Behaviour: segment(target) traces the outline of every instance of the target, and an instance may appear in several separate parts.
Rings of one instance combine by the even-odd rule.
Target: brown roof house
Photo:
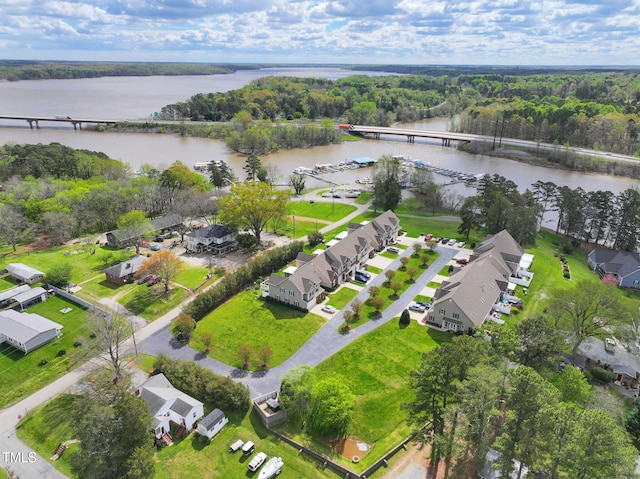
[[[119,263],[104,270],[107,280],[116,284],[123,284],[132,282],[135,274],[147,258],[141,255],[136,255],[123,262]]]
[[[387,211],[374,220],[364,225],[349,224],[349,233],[330,247],[316,255],[301,253],[296,257],[297,269],[289,269],[286,276],[272,274],[262,285],[262,295],[304,310],[309,310],[324,299],[326,290],[331,290],[354,277],[355,271],[362,268],[373,251],[380,250],[394,242],[400,231],[399,221],[393,212]]]
[[[439,328],[459,332],[469,332],[489,319],[500,322],[500,313],[511,314],[511,305],[521,301],[513,295],[518,277],[525,278],[527,287],[530,281],[529,273],[522,268],[523,249],[511,236],[507,231],[503,231],[487,238],[476,246],[467,265],[454,271],[448,279],[444,281],[434,295],[432,307],[426,317],[426,323]],[[526,264],[530,264],[529,258]]]

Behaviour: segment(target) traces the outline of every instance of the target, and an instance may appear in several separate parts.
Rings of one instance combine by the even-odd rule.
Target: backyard
[[[236,367],[241,367],[242,363],[237,353],[240,346],[246,344],[253,348],[254,356],[250,361],[252,370],[258,370],[261,362],[257,356],[258,349],[267,345],[274,354],[268,364],[272,367],[278,365],[295,353],[326,321],[318,315],[297,310],[282,304],[266,301],[260,298],[258,290],[248,290],[233,297],[199,321],[189,345],[200,351],[206,349],[200,338],[203,332],[210,332],[214,338],[210,344],[214,345],[209,355],[215,359]]]
[[[65,374],[82,359],[81,353],[91,346],[91,342],[87,328],[86,310],[78,305],[59,296],[54,296],[43,302],[30,307],[26,312],[35,313],[63,325],[62,336],[25,355],[22,351],[17,350],[5,343],[0,345],[0,377],[2,377],[2,387],[0,391],[0,408],[16,402],[26,397]],[[59,311],[67,308],[72,308],[69,312],[64,314]]]

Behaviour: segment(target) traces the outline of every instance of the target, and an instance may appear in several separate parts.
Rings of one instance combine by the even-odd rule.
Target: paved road
[[[157,355],[161,353],[177,358],[194,360],[204,367],[211,369],[220,374],[233,377],[249,387],[252,398],[279,389],[282,376],[291,369],[304,364],[315,366],[363,335],[398,316],[413,298],[419,294],[424,287],[453,257],[460,250],[452,248],[439,247],[435,250],[441,255],[430,266],[403,294],[401,298],[390,305],[378,319],[371,320],[345,334],[338,333],[338,329],[344,320],[342,310],[326,323],[309,341],[284,363],[265,372],[249,372],[231,367],[210,358],[200,352],[173,339],[168,330],[164,329],[145,340],[141,350],[147,353]],[[389,265],[388,269],[396,269],[401,265],[399,257],[411,255],[414,251],[409,247]],[[387,279],[381,272],[367,286],[379,286]],[[364,302],[368,297],[368,292],[366,287],[354,298]]]

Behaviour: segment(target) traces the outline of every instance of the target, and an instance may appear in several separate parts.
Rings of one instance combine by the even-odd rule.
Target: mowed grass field
[[[298,201],[293,201],[287,204],[286,216],[293,216],[293,215],[310,218],[316,218],[325,222],[323,226],[329,223],[340,220],[357,209],[354,206],[341,203],[333,203],[329,201],[313,201],[315,203]]]
[[[253,348],[254,356],[251,360],[251,370],[259,369],[260,363],[257,353],[261,347],[268,346],[274,354],[269,362],[271,367],[278,365],[287,359],[301,347],[324,323],[325,319],[317,315],[300,311],[277,303],[264,301],[257,290],[248,290],[237,295],[216,309],[198,322],[189,345],[200,351],[206,349],[200,339],[203,332],[211,332],[213,336],[212,349],[209,355],[218,360],[235,367],[241,367],[242,363],[237,353],[240,346],[246,344]]]
[[[306,443],[311,442],[316,450],[343,462],[345,466],[355,471],[362,471],[388,450],[410,434],[412,428],[406,424],[407,411],[401,408],[402,404],[412,400],[413,393],[409,384],[409,373],[420,366],[422,354],[451,339],[450,335],[429,329],[412,322],[408,327],[399,328],[397,318],[394,319],[355,341],[339,352],[318,365],[314,370],[322,377],[337,377],[340,381],[348,385],[355,396],[356,402],[353,419],[348,431],[349,435],[365,442],[371,446],[370,452],[356,465],[332,452],[322,439],[305,436],[301,436],[297,430],[289,430],[286,423],[277,427],[284,432]]]
[[[58,296],[54,296],[43,302],[30,307],[25,312],[37,314],[63,325],[62,336],[26,354],[4,343],[0,345],[0,375],[2,387],[0,391],[0,408],[16,402],[26,397],[65,374],[75,365],[79,355],[84,349],[91,347],[92,342],[89,338],[86,310],[78,305]],[[67,307],[72,308],[70,312],[64,314],[59,311]],[[82,346],[75,347],[74,343],[80,339]],[[45,365],[39,365],[42,361],[47,361]],[[64,349],[64,354],[58,355]]]

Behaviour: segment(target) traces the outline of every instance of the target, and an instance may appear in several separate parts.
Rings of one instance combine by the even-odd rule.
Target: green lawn
[[[207,275],[209,272],[209,268],[202,266],[193,266],[184,262],[184,268],[182,272],[175,277],[174,281],[179,284],[194,290],[197,288],[205,286],[214,282],[218,277],[214,274],[211,279],[207,280]]]
[[[20,400],[65,374],[76,364],[80,352],[91,346],[86,327],[87,322],[85,309],[59,296],[54,296],[43,302],[30,307],[26,312],[38,314],[64,326],[61,337],[27,354],[5,344],[0,345],[0,374],[2,385],[0,389],[0,408]],[[67,307],[73,308],[68,314],[61,314],[60,310]],[[73,344],[82,337],[83,345],[76,348]],[[60,350],[64,350],[67,354],[57,357]],[[45,365],[39,366],[40,361],[48,361]]]
[[[292,238],[300,238],[306,236],[313,231],[317,231],[327,225],[321,222],[302,220],[300,218],[296,218],[295,223],[295,229],[294,227],[293,220],[291,216],[285,217],[284,221],[280,221],[279,231]]]
[[[17,282],[14,278],[7,274],[6,276],[0,277],[0,292],[8,290],[17,286]]]
[[[145,284],[137,285],[130,291],[118,298],[117,301],[134,314],[138,315],[150,321],[154,320],[165,314],[171,310],[179,306],[181,302],[185,300],[187,293],[183,288],[177,287],[173,287],[168,294],[164,294],[164,286],[160,283],[150,287]]]
[[[254,441],[256,453],[262,451],[270,456],[275,455],[283,458],[285,464],[282,477],[289,477],[329,479],[337,477],[327,469],[323,471],[318,463],[305,456],[298,454],[297,450],[270,435],[253,412],[248,412],[244,415],[229,415],[229,421],[209,445],[203,444],[192,434],[181,440],[176,440],[173,446],[159,449],[156,455],[156,478],[161,479],[239,478],[250,477],[247,472],[247,465],[250,458],[243,457],[241,453],[232,454],[228,453],[228,446],[237,439]],[[63,394],[31,412],[20,424],[17,432],[17,436],[48,461],[58,444],[72,438],[71,415],[79,400],[79,396]],[[72,444],[57,462],[51,462],[56,468],[69,477],[78,477],[71,473],[69,460],[71,452],[77,450],[79,444]]]
[[[303,345],[324,323],[324,319],[314,314],[302,312],[278,303],[263,301],[255,289],[238,294],[199,321],[189,345],[200,351],[205,349],[200,340],[200,334],[206,330],[213,334],[212,350],[210,356],[227,364],[238,367],[243,366],[237,354],[238,348],[245,343],[253,348],[254,356],[251,360],[251,369],[259,369],[260,361],[256,355],[260,347],[267,346],[274,352],[269,364],[273,367],[285,361]]]
[[[342,309],[353,300],[358,293],[359,292],[349,287],[342,287],[337,291],[329,295],[329,299],[328,304],[332,305],[339,310]]]
[[[356,207],[342,203],[318,202],[313,203],[307,202],[291,202],[287,205],[287,209],[285,214],[288,218],[293,215],[302,217],[313,218],[330,222],[335,222],[355,211]],[[320,228],[326,224],[319,223]],[[296,218],[296,225],[298,221]]]
[[[72,267],[72,282],[79,283],[100,273],[108,266],[125,260],[134,254],[134,250],[118,250],[108,247],[98,247],[94,255],[89,251],[84,251],[80,244],[69,247],[59,247],[21,253],[13,255],[9,255],[3,259],[0,268],[4,267],[10,263],[23,263],[42,271],[46,274],[53,266],[62,263],[69,263]]]
[[[407,236],[412,237],[417,237],[422,233],[426,234],[431,233],[436,237],[438,236],[450,238],[455,238],[459,241],[466,241],[468,244],[472,242],[480,242],[484,237],[484,233],[475,230],[471,232],[469,239],[464,238],[461,234],[456,231],[461,221],[450,220],[437,217],[425,217],[415,218],[401,214],[397,214],[400,220],[401,227],[407,232]]]
[[[137,286],[136,283],[120,285],[107,281],[104,274],[100,274],[99,276],[92,279],[79,285],[82,289],[76,293],[78,296],[88,301],[97,303],[100,299],[113,296],[132,290]]]
[[[368,191],[363,191],[358,197],[355,201],[356,203],[361,205],[366,204],[370,201],[371,201],[373,197],[372,192]]]
[[[368,265],[366,270],[372,274],[378,274],[382,272],[383,270],[380,268],[373,266]]]
[[[390,287],[389,282],[385,281],[380,287],[380,291],[379,296],[384,299],[384,303],[381,309],[382,312],[392,303],[399,298],[406,289],[413,283],[404,269],[400,267],[396,271],[393,281],[400,282],[402,286],[398,293],[398,296],[395,296],[393,291]],[[357,326],[366,322],[378,316],[375,309],[371,304],[368,298],[364,303],[359,318],[353,321],[352,325]],[[419,269],[414,281],[424,272],[426,268],[422,264],[421,258],[411,255],[407,264],[407,268],[414,266]],[[428,252],[430,257],[427,266],[437,259],[438,255],[435,251]]]
[[[394,319],[352,343],[342,350],[316,367],[316,371],[321,377],[328,376],[336,377],[342,382],[349,385],[356,398],[353,420],[349,428],[349,434],[372,446],[371,450],[357,466],[345,460],[344,465],[356,471],[362,471],[388,450],[410,434],[410,427],[406,425],[407,411],[400,408],[402,404],[412,399],[413,394],[409,384],[409,373],[419,366],[422,354],[443,342],[452,339],[450,335],[420,326],[413,322],[407,328],[398,328],[398,321]],[[313,446],[324,453],[338,459],[323,442],[307,437],[300,439],[313,441]],[[299,431],[288,431],[286,423],[278,426],[294,437]]]

